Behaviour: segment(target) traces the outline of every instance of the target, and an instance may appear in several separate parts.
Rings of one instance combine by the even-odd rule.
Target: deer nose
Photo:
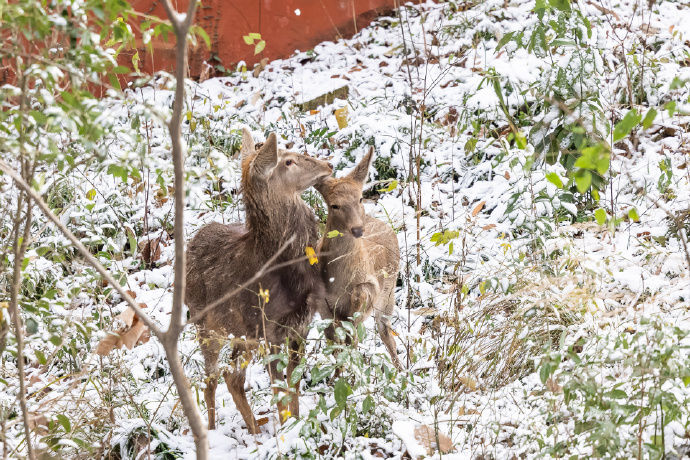
[[[364,232],[364,228],[362,227],[353,227],[352,229],[351,227],[351,232],[355,238],[359,238],[363,236]]]

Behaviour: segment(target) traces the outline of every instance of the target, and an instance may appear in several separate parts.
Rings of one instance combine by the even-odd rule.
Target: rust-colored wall
[[[351,37],[355,31],[365,27],[379,15],[388,14],[398,4],[398,0],[204,0],[197,12],[196,24],[201,25],[211,38],[211,51],[202,43],[197,49],[190,52],[190,76],[197,77],[201,74],[204,61],[231,69],[240,61],[245,61],[249,69],[263,58],[276,59],[289,57],[297,50],[306,51],[323,41]],[[155,41],[153,56],[143,46],[139,46],[140,66],[141,71],[149,74],[159,70],[173,71],[174,66],[174,39],[170,37],[169,42]],[[131,4],[136,11],[164,18],[165,12],[159,0],[132,0]],[[252,32],[260,33],[267,45],[260,55],[254,56],[254,47],[245,43],[242,37]],[[126,53],[121,60],[122,65],[131,65],[132,51]],[[186,11],[188,0],[177,0],[177,11]],[[301,14],[294,14],[298,8]]]

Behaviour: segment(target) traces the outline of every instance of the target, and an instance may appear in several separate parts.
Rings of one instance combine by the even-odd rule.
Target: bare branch
[[[71,242],[84,257],[89,264],[118,292],[127,303],[156,336],[162,337],[162,332],[156,322],[146,314],[126,291],[113,277],[108,271],[89,251],[79,240],[52,212],[40,195],[21,177],[8,165],[4,161],[0,160],[0,169],[7,174],[14,180],[18,187],[28,195],[29,199],[33,200],[42,212]]]

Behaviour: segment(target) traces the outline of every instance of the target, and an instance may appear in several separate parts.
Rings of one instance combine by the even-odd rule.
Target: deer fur
[[[208,410],[209,429],[215,429],[215,394],[219,376],[219,355],[230,334],[234,336],[232,343],[231,366],[223,375],[229,391],[249,430],[255,433],[260,431],[245,395],[245,365],[240,361],[251,360],[251,352],[261,344],[269,344],[269,349],[288,343],[290,357],[287,373],[289,382],[293,370],[299,361],[298,352],[309,324],[324,294],[323,286],[317,266],[310,265],[305,255],[305,247],[315,245],[318,240],[318,222],[312,210],[301,200],[301,193],[322,178],[331,174],[333,168],[328,163],[308,156],[278,149],[276,135],[272,133],[260,149],[256,149],[250,133],[244,129],[241,153],[243,199],[245,204],[246,224],[228,224],[212,223],[202,228],[190,242],[187,249],[188,260],[186,302],[193,317],[203,311],[206,306],[249,281],[294,234],[295,240],[276,258],[275,265],[292,262],[287,266],[266,272],[254,283],[203,315],[196,323],[207,376],[204,397]],[[289,404],[292,415],[299,415],[298,394],[296,390]],[[280,379],[275,361],[267,367],[272,380]],[[268,291],[268,303],[259,294],[261,289]],[[285,408],[279,401],[278,408],[282,421]]]
[[[340,179],[328,177],[314,185],[328,204],[328,215],[324,235],[318,246],[319,264],[326,291],[326,300],[319,309],[322,317],[339,321],[348,320],[357,312],[361,313],[356,322],[362,322],[373,313],[382,339],[396,367],[402,369],[397,353],[389,317],[393,312],[395,304],[394,294],[399,268],[400,257],[397,237],[390,226],[366,214],[362,202],[362,189],[367,179],[374,152],[372,147],[351,173]],[[334,339],[334,329],[332,325],[326,331],[327,338]],[[328,233],[335,231],[339,232],[338,236],[329,238]]]

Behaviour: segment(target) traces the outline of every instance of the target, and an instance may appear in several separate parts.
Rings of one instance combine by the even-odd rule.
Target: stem
[[[26,397],[26,378],[24,366],[24,340],[22,322],[19,312],[18,299],[21,280],[22,263],[30,235],[30,231],[32,216],[32,209],[31,200],[27,198],[26,203],[27,208],[24,227],[21,244],[19,244],[19,230],[21,215],[21,204],[17,209],[14,242],[15,251],[14,258],[13,276],[11,286],[9,310],[13,321],[17,343],[17,362],[19,385],[19,393],[18,397],[22,413],[27,446],[27,451],[29,460],[34,460],[35,458],[30,436],[31,432],[29,424],[29,415]]]
[[[172,375],[179,394],[183,409],[195,438],[197,460],[207,460],[209,456],[208,431],[202,420],[201,415],[184,372],[177,348],[179,336],[185,326],[182,319],[186,284],[186,256],[184,246],[184,218],[185,178],[184,165],[186,146],[183,142],[181,125],[184,105],[187,56],[187,40],[189,31],[193,21],[197,5],[197,0],[191,0],[184,18],[177,13],[169,0],[164,0],[163,5],[172,24],[176,38],[176,67],[175,71],[176,85],[172,116],[168,124],[172,145],[172,155],[174,167],[175,226],[174,231],[175,248],[173,301],[170,325],[162,340],[169,362]]]

